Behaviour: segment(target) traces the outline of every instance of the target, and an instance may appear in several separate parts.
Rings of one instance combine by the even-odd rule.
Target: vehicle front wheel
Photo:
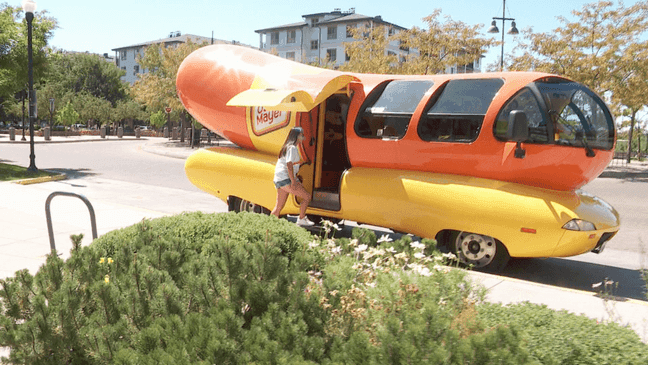
[[[246,200],[237,197],[231,196],[228,201],[228,211],[240,212],[245,211],[253,213],[264,214],[269,215],[271,211],[262,206]]]
[[[508,251],[502,243],[492,237],[468,232],[458,232],[451,242],[454,246],[454,250],[460,262],[479,271],[492,272],[500,272],[506,265],[510,258]]]

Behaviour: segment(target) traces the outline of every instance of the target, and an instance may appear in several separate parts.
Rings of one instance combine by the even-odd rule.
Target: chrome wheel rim
[[[239,207],[239,211],[245,211],[253,213],[262,213],[262,208],[261,206],[251,202],[242,199]]]
[[[457,237],[455,244],[457,255],[461,262],[479,268],[485,267],[491,263],[495,257],[497,252],[497,246],[495,240],[491,237],[465,232],[461,232]]]

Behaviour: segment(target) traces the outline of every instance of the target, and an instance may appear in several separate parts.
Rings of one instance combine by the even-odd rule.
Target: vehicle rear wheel
[[[233,196],[229,198],[228,211],[240,212],[245,211],[253,213],[264,214],[269,215],[271,211],[262,206],[246,200]]]
[[[505,246],[500,242],[492,237],[468,232],[458,232],[450,243],[455,245],[453,250],[460,262],[466,265],[471,266],[476,270],[490,272],[500,272],[506,265],[510,258],[509,254]]]

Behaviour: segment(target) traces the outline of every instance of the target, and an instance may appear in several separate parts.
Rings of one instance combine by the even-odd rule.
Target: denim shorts
[[[291,180],[288,178],[274,183],[277,189],[279,189],[282,187],[287,186],[291,184]]]

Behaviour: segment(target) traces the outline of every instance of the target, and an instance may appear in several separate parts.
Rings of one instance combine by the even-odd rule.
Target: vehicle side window
[[[525,112],[529,126],[528,134],[529,138],[527,142],[540,143],[549,143],[549,133],[547,127],[547,120],[541,111],[538,101],[530,89],[525,88],[517,94],[505,104],[504,108],[499,113],[496,120],[494,133],[497,138],[501,140],[505,140],[505,135],[507,131],[509,116],[512,111],[516,110],[520,110]]]
[[[500,79],[475,79],[473,80],[452,80],[447,83],[436,99],[431,105],[419,122],[418,133],[421,139],[428,141],[460,142],[469,143],[476,140],[480,132],[484,117],[494,97],[505,82]]]
[[[427,80],[397,80],[389,83],[381,91],[380,88],[375,90],[376,95],[370,95],[364,108],[359,115],[355,125],[356,132],[359,136],[367,138],[381,138],[398,139],[403,137],[407,131],[412,116],[419,103],[425,94],[433,85],[433,81]]]

